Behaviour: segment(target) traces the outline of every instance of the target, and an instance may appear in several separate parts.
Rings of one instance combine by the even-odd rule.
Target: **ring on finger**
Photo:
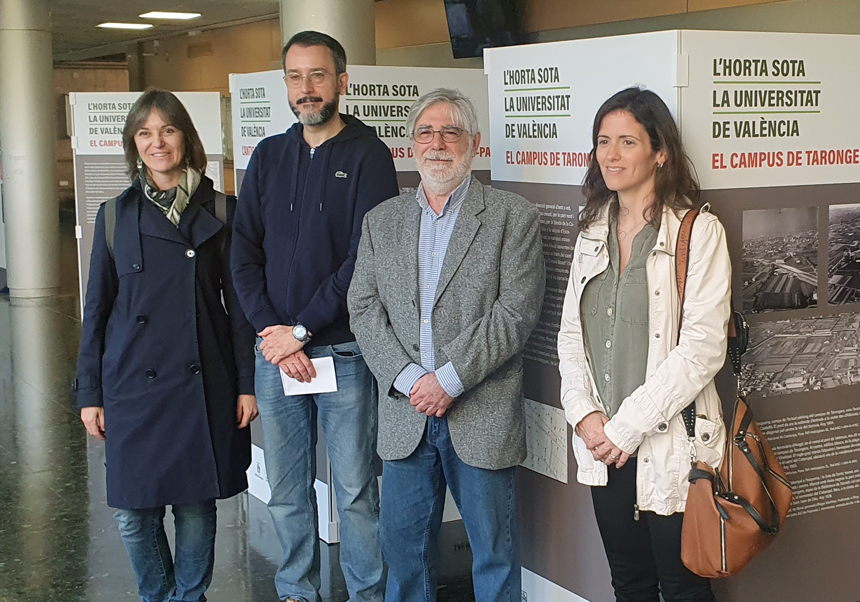
[[[610,454],[609,457],[612,460],[616,460],[617,458],[617,456],[613,454]]]

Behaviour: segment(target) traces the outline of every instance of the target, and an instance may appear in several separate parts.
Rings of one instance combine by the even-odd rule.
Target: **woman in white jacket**
[[[680,561],[680,543],[692,449],[680,414],[695,399],[696,427],[695,452],[698,459],[718,468],[726,436],[713,379],[725,360],[727,325],[730,313],[730,262],[723,227],[705,206],[692,231],[683,316],[679,334],[680,303],[675,280],[675,248],[681,218],[698,200],[699,188],[676,125],[665,103],[653,92],[632,87],[615,94],[602,105],[594,119],[592,155],[583,187],[586,205],[582,212],[558,340],[562,402],[568,422],[575,427],[574,445],[579,481],[592,487],[593,503],[618,602],[658,602],[661,592],[665,602],[713,602],[709,581],[692,574]]]

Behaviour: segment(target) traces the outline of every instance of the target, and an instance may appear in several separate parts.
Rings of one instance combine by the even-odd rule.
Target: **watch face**
[[[293,330],[293,333],[296,339],[300,341],[304,340],[307,336],[307,330],[304,326],[300,325],[296,325]]]

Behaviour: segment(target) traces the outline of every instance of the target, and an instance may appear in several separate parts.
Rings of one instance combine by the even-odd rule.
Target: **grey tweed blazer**
[[[485,187],[473,177],[448,246],[439,280],[433,312],[433,333],[437,366],[451,361],[466,391],[446,413],[453,445],[460,459],[472,466],[488,469],[503,469],[520,463],[526,455],[521,352],[538,319],[543,302],[545,275],[538,209],[516,194]],[[419,364],[418,242],[421,210],[412,192],[381,203],[365,216],[356,264],[348,296],[351,326],[366,362],[379,383],[379,421],[378,452],[385,461],[407,458],[415,449],[423,436],[426,420],[392,384],[399,373],[411,362]]]

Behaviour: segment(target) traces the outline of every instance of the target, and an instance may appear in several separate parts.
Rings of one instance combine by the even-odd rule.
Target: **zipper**
[[[727,564],[726,541],[725,524],[725,520],[721,515],[720,520],[720,528],[721,550],[721,558],[722,572],[727,574]]]
[[[791,483],[782,477],[769,467],[767,469],[768,473],[776,479],[790,490],[792,489]]]
[[[293,265],[297,251],[302,230],[301,229],[302,203],[300,203],[300,208],[297,216],[296,217],[296,236],[289,262],[287,285],[288,288],[293,270]],[[305,187],[304,185],[302,200],[307,196],[307,186],[313,166],[312,164],[315,152],[315,148],[310,148],[310,155],[311,163],[308,167],[305,179]],[[291,202],[291,213],[293,209],[293,202]]]
[[[633,518],[634,516],[634,521],[639,521],[640,519],[640,514],[638,504],[634,504],[634,513]]]
[[[309,179],[310,169],[309,169],[305,179],[305,192],[303,192],[303,198],[306,191],[307,183]],[[310,158],[312,163],[315,152],[315,146],[310,149]],[[295,198],[291,203],[290,211],[293,211]]]

